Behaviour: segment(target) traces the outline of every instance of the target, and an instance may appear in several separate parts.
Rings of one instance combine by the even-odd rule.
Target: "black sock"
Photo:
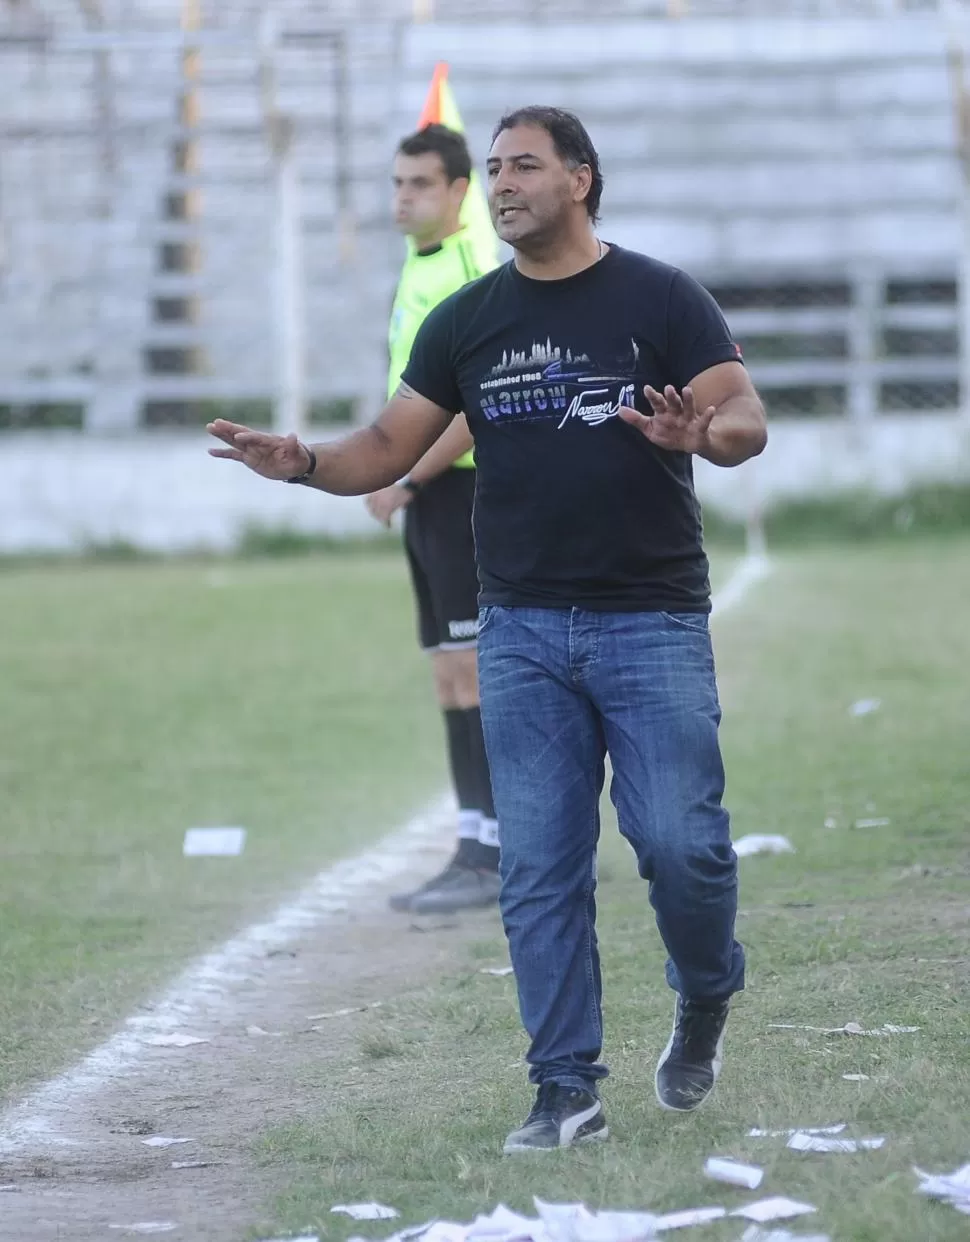
[[[496,817],[491,785],[490,774],[484,739],[480,707],[465,709],[467,732],[477,783],[478,799],[476,805],[480,809],[483,822],[494,824]],[[499,863],[499,849],[496,845],[478,840],[475,866],[485,870],[497,871]]]
[[[446,731],[448,756],[453,785],[458,803],[460,821],[477,816],[480,784],[470,739],[466,711],[455,708],[443,710]],[[476,837],[466,836],[463,831],[459,833],[456,861],[468,866],[478,866],[478,842]]]

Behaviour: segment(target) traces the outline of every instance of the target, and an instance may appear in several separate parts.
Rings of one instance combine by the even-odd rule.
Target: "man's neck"
[[[420,237],[412,235],[411,239],[417,252],[422,253],[438,249],[447,238],[460,231],[461,227],[460,222],[450,222],[433,231]]]
[[[540,280],[558,280],[568,278],[592,266],[601,258],[606,249],[595,235],[591,226],[586,226],[581,233],[562,236],[531,247],[527,251],[516,248],[514,258],[515,266],[520,273],[530,278]]]

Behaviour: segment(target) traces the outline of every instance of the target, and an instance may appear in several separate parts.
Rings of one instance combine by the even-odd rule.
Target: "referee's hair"
[[[598,154],[586,129],[575,113],[556,107],[535,105],[522,107],[506,113],[497,124],[492,135],[492,143],[505,130],[520,126],[531,126],[543,129],[549,134],[556,152],[567,167],[574,169],[584,164],[589,166],[591,173],[591,186],[584,202],[590,218],[594,223],[598,220],[604,183]]]
[[[437,123],[432,123],[402,139],[398,147],[398,153],[407,156],[418,156],[428,153],[437,153],[441,159],[448,182],[452,183],[459,179],[471,179],[472,161],[464,134]]]

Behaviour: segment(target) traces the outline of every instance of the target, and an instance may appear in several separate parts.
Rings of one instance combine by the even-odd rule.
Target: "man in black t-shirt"
[[[554,1148],[604,1138],[601,989],[594,902],[598,809],[607,752],[620,830],[633,846],[668,953],[667,979],[676,994],[672,1035],[656,1066],[656,1094],[662,1107],[687,1112],[706,1100],[717,1078],[730,996],[743,987],[744,956],[734,937],[737,886],[717,732],[720,716],[708,625],[709,587],[691,455],[734,467],[764,449],[765,415],[715,301],[677,269],[598,240],[594,231],[603,184],[597,155],[579,119],[556,108],[526,108],[501,119],[488,158],[489,198],[497,233],[515,249],[514,260],[449,297],[429,314],[418,333],[400,388],[372,427],[316,449],[219,420],[209,430],[229,447],[209,451],[243,462],[258,473],[343,494],[366,493],[404,474],[461,410],[475,438],[478,472],[474,516],[480,583],[479,673],[482,715],[499,824],[503,918],[515,972],[536,1102],[525,1123],[506,1138],[506,1152]]]

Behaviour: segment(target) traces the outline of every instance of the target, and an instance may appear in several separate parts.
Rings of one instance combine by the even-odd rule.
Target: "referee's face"
[[[394,222],[403,234],[413,237],[418,244],[429,239],[438,239],[459,210],[466,181],[449,182],[440,155],[434,151],[414,156],[396,154],[392,173]]]

